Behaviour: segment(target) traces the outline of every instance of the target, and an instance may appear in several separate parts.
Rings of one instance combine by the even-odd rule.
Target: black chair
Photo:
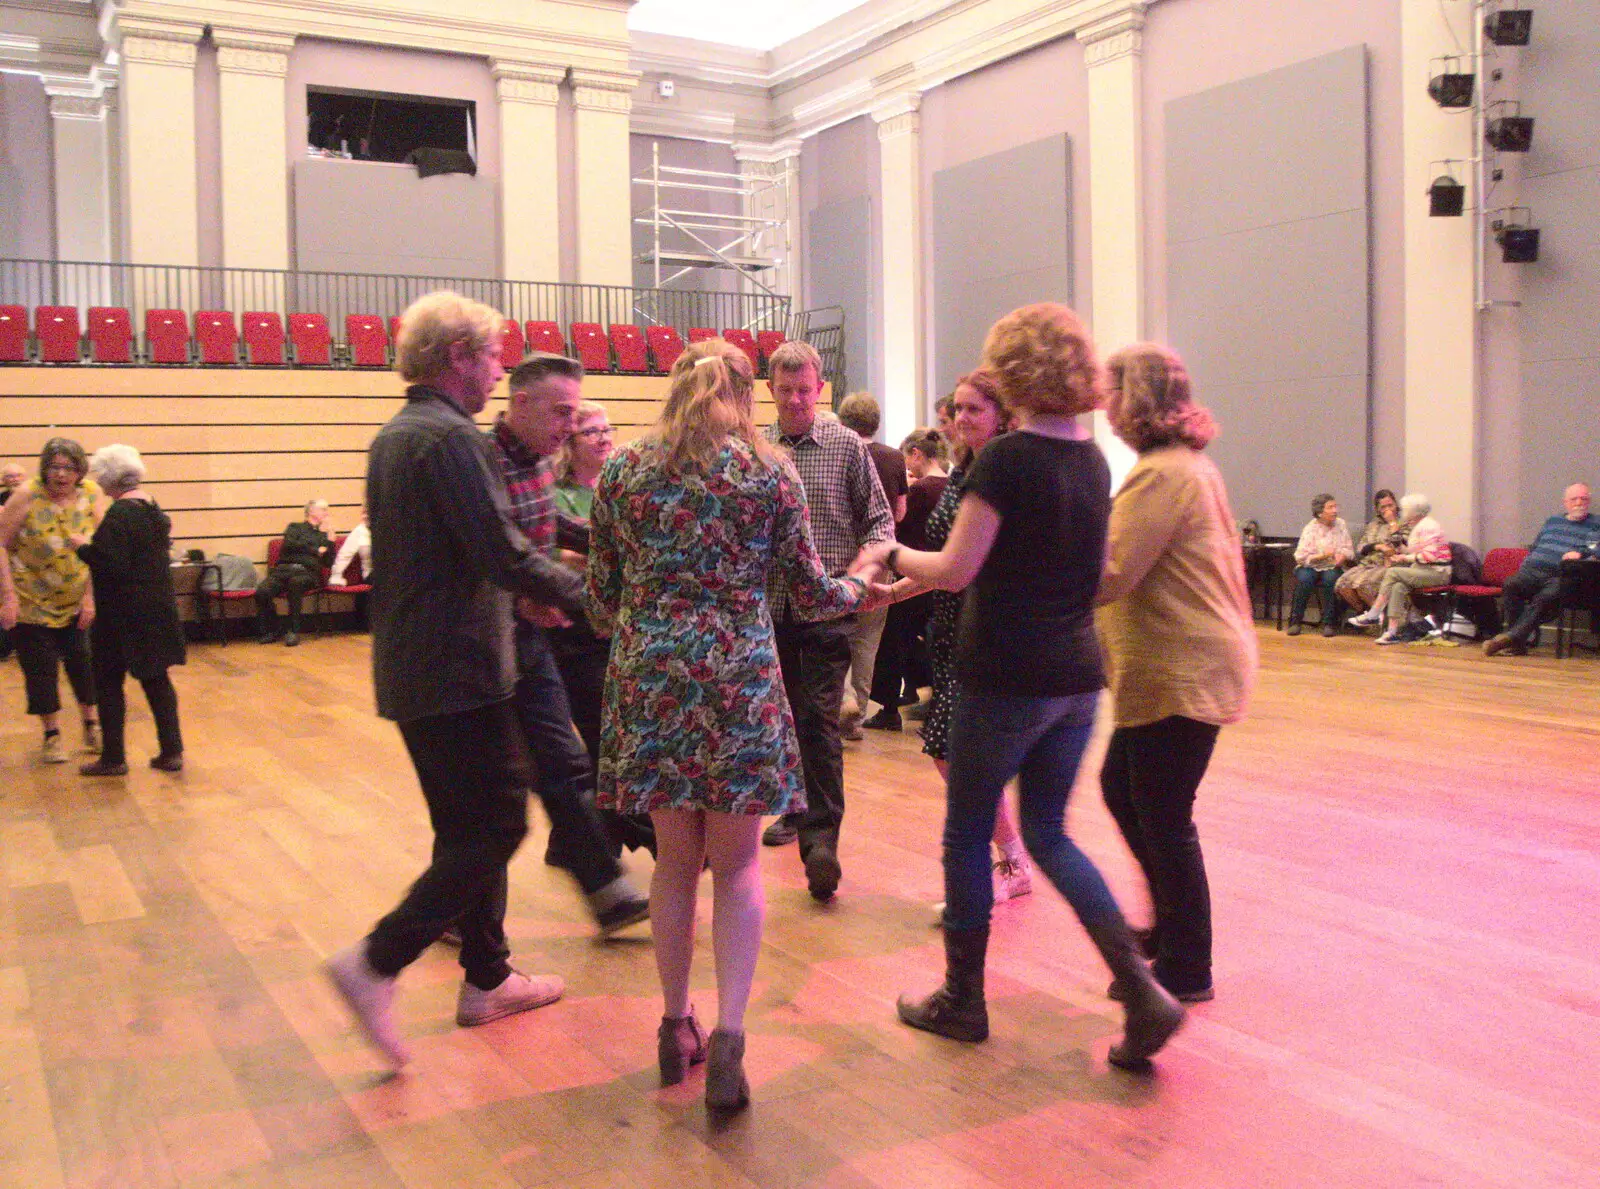
[[[1590,635],[1600,638],[1600,559],[1580,559],[1562,562],[1559,607],[1557,616],[1556,657],[1560,659],[1569,654],[1576,646],[1576,618],[1579,613],[1587,614]],[[1594,651],[1600,651],[1599,644]]]

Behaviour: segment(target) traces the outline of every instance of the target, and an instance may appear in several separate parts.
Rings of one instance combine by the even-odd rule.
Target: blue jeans
[[[1324,624],[1334,626],[1338,623],[1340,601],[1335,596],[1334,589],[1342,571],[1336,567],[1320,571],[1308,566],[1302,566],[1295,569],[1296,586],[1293,599],[1289,622],[1293,624],[1301,623],[1313,590],[1319,588]]]
[[[1029,697],[960,689],[952,717],[948,757],[947,816],[943,840],[946,901],[943,924],[949,931],[986,928],[994,902],[989,845],[1003,788],[1013,776],[1020,776],[1020,814],[1023,839],[1037,866],[1065,898],[1086,927],[1122,920],[1120,909],[1096,866],[1065,834],[1065,808],[1094,720],[1098,692],[1056,697]]]

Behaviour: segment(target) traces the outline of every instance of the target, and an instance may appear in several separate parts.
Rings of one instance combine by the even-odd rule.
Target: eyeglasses
[[[75,474],[79,474],[79,469],[76,464],[70,463],[51,463],[45,468],[46,472],[62,472]]]
[[[575,435],[591,439],[595,439],[612,435],[614,431],[612,427],[608,426],[592,426],[581,430],[575,431]]]

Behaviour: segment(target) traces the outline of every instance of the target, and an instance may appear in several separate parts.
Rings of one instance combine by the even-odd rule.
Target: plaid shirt
[[[830,576],[841,576],[865,545],[894,539],[894,520],[874,464],[862,439],[837,421],[819,416],[805,433],[791,437],[782,434],[776,422],[765,429],[768,439],[787,447],[806,492],[811,535],[819,555]],[[782,622],[790,612],[786,577],[776,569],[769,575],[768,596],[773,622]],[[794,619],[804,619],[796,608]]]
[[[553,474],[548,457],[536,454],[523,444],[507,426],[501,413],[487,435],[492,454],[504,479],[513,520],[532,546],[541,553],[552,553],[555,545],[585,554],[588,550],[588,529],[580,522],[559,512],[555,502]]]

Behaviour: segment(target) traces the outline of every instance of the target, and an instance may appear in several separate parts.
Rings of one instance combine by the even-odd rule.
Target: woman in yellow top
[[[41,718],[44,731],[42,761],[61,764],[68,759],[59,729],[59,665],[64,664],[84,723],[84,750],[96,754],[101,748],[86,633],[95,615],[89,570],[70,543],[70,538],[92,536],[99,520],[99,487],[86,477],[89,463],[82,447],[75,440],[50,438],[40,455],[39,477],[22,488],[0,510],[0,625],[9,630],[26,679],[27,713]]]
[[[1114,499],[1097,619],[1109,666],[1114,726],[1101,776],[1104,799],[1147,880],[1155,912],[1154,928],[1145,940],[1157,980],[1182,1002],[1212,999],[1210,896],[1192,807],[1222,725],[1242,719],[1255,678],[1257,646],[1239,539],[1221,474],[1203,451],[1217,431],[1209,412],[1192,400],[1189,376],[1181,358],[1164,346],[1147,343],[1126,347],[1110,358],[1108,416],[1113,431],[1140,455]]]

